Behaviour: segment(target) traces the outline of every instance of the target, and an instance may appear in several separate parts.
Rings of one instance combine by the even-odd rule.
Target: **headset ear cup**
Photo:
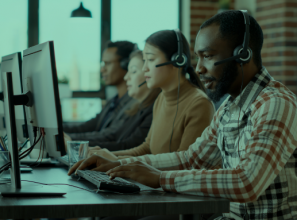
[[[179,67],[183,67],[187,65],[187,57],[183,52],[182,55],[183,60],[180,62],[176,61],[177,59],[179,57],[178,53],[176,53],[172,55],[171,60],[171,61],[175,61],[176,62],[171,63],[174,65],[172,66]]]
[[[252,50],[248,47],[247,51],[248,53],[248,57],[244,58],[239,58],[235,60],[237,63],[241,64],[241,63],[243,64],[247,63],[251,60],[252,56]],[[238,46],[234,49],[233,54],[233,56],[236,56],[240,54],[240,53],[243,49],[242,45]]]
[[[239,51],[243,49],[242,45],[240,45],[236,47],[233,52],[233,56],[237,56],[239,53]],[[236,61],[237,63],[239,59],[236,59]]]
[[[120,64],[121,68],[127,71],[128,69],[129,59],[125,58],[127,59],[122,59],[124,60],[120,61]]]

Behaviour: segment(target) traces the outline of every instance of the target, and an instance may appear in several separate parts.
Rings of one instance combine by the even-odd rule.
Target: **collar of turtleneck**
[[[183,101],[186,97],[188,97],[191,92],[197,88],[191,84],[191,83],[186,80],[187,81],[182,82],[180,85],[179,102]],[[169,105],[175,105],[177,104],[178,92],[178,88],[175,89],[167,92],[163,91],[162,92],[162,93],[165,99],[166,104]]]

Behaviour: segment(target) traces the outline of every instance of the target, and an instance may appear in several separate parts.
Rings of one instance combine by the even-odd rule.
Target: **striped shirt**
[[[230,95],[217,111],[211,124],[207,127],[199,138],[185,151],[155,155],[148,155],[120,160],[121,164],[127,164],[138,160],[143,161],[161,170],[160,185],[165,191],[169,191],[194,195],[226,198],[230,200],[230,212],[223,215],[228,218],[240,219],[247,215],[251,219],[297,219],[297,133],[296,96],[282,84],[274,80],[263,66],[260,73],[256,74],[243,91],[241,96],[237,96],[234,101]]]

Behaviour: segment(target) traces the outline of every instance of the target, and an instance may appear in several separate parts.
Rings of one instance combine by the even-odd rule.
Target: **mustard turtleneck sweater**
[[[207,126],[209,126],[215,112],[214,106],[205,93],[191,84],[187,80],[180,85],[180,91],[177,115],[174,124],[173,134],[170,149],[171,147],[171,152],[176,151],[185,151],[199,137]],[[137,147],[122,151],[112,152],[119,156],[139,156],[147,154],[157,154],[170,152],[169,145],[172,131],[173,123],[177,108],[177,99],[178,89],[168,92],[162,91],[154,103],[152,123],[148,134],[144,143]]]

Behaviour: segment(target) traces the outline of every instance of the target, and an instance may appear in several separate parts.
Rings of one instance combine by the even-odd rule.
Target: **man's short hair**
[[[108,41],[105,48],[109,48],[116,47],[117,49],[117,50],[116,54],[120,57],[120,61],[127,59],[128,60],[131,53],[135,48],[136,47],[135,44],[129,41],[114,41],[116,42]]]
[[[206,21],[201,25],[200,30],[213,24],[219,25],[220,35],[221,38],[229,42],[229,44],[234,50],[237,46],[242,45],[244,38],[245,28],[244,17],[241,11],[235,10],[229,10],[231,11],[226,11],[218,14]],[[263,34],[262,30],[260,26],[254,18],[249,14],[250,24],[250,39],[249,46],[253,52],[253,58],[254,62],[258,68],[262,67],[261,51],[263,43]]]

